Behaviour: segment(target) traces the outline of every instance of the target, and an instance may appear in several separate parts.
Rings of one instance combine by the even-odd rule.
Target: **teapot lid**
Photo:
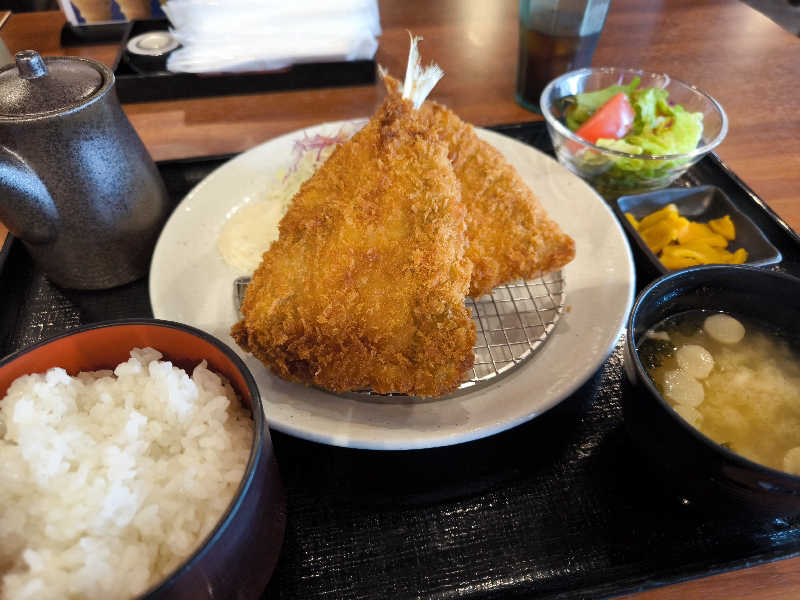
[[[94,61],[72,57],[51,57],[44,59],[34,50],[26,50],[15,53],[16,65],[12,65],[0,70],[0,118],[5,117],[17,118],[34,117],[73,108],[84,103],[109,84],[108,75],[113,83],[113,76],[108,69]]]

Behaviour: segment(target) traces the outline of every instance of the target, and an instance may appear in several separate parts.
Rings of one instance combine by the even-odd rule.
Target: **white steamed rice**
[[[82,373],[72,378],[61,368],[16,379],[0,403],[0,599],[123,598],[135,596],[161,580],[190,555],[213,528],[229,504],[243,476],[252,443],[253,427],[249,413],[242,407],[229,384],[207,369],[204,360],[190,376],[162,358],[155,349],[132,349],[129,360],[110,371]]]

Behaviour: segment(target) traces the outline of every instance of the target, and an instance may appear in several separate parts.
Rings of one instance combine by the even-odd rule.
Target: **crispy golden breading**
[[[237,342],[286,379],[313,384],[335,392],[368,388],[380,393],[399,392],[423,396],[438,396],[456,388],[473,362],[475,327],[464,304],[471,273],[471,263],[464,256],[466,241],[465,211],[458,183],[447,155],[447,146],[429,133],[410,103],[397,97],[388,99],[364,128],[339,148],[301,188],[279,226],[280,236],[265,254],[249,286],[242,308],[243,318],[231,331]]]
[[[467,257],[474,263],[469,295],[475,297],[488,293],[498,285],[519,279],[529,279],[563,267],[573,259],[575,254],[574,240],[563,232],[557,223],[550,219],[538,200],[516,171],[494,147],[479,138],[472,127],[447,108],[432,101],[426,101],[419,110],[438,137],[448,145],[450,158],[461,185],[462,197],[467,210],[468,241]],[[389,97],[399,97],[401,85],[390,76],[384,76]]]
[[[575,241],[563,232],[557,223],[550,219],[538,200],[513,167],[498,150],[478,137],[473,128],[448,109],[433,102],[426,102],[420,110],[434,125],[435,132],[448,144],[453,167],[462,187],[462,197],[467,210],[467,232],[469,243],[466,255],[474,263],[469,295],[475,297],[489,293],[498,285],[519,279],[530,279],[565,266],[575,257]]]

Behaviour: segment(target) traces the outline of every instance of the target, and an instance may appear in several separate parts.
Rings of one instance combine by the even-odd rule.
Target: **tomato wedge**
[[[604,104],[576,130],[575,134],[594,144],[598,139],[621,139],[628,133],[634,121],[635,113],[625,92],[621,92],[615,95]]]

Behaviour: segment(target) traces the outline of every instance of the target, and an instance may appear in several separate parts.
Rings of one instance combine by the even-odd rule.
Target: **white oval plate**
[[[371,449],[417,449],[454,444],[485,437],[533,419],[569,396],[599,368],[616,344],[632,304],[634,289],[634,269],[629,244],[609,206],[592,188],[548,156],[516,140],[488,130],[477,129],[478,135],[500,150],[522,176],[550,214],[576,242],[576,259],[564,269],[567,307],[553,333],[530,360],[493,384],[468,393],[425,402],[361,400],[339,396],[274,377],[257,359],[239,349],[228,333],[238,318],[233,299],[233,280],[240,275],[226,264],[217,250],[217,236],[230,213],[245,202],[261,196],[279,172],[290,165],[293,143],[305,135],[335,135],[345,122],[322,124],[270,140],[238,156],[211,173],[186,196],[170,217],[155,248],[148,284],[154,317],[187,323],[219,337],[240,354],[253,373],[263,397],[265,413],[271,427],[297,437],[338,446]]]

